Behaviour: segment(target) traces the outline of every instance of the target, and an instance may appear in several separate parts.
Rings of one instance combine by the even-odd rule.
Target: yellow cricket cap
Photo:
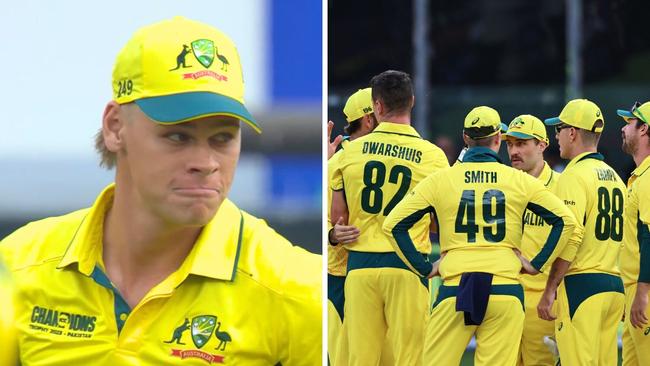
[[[620,110],[622,109],[617,110],[617,114],[623,118],[627,123],[631,119],[635,118],[640,120],[646,123],[646,124],[650,124],[650,101],[643,104],[637,102],[628,110]]]
[[[599,107],[594,103],[586,99],[575,99],[568,102],[561,112],[559,117],[550,118],[543,121],[547,125],[556,125],[562,123],[578,128],[594,132],[599,133],[604,129],[604,118]],[[596,121],[601,120],[603,123],[596,127]]]
[[[348,123],[355,121],[367,114],[373,113],[373,105],[371,93],[371,88],[366,88],[364,89],[360,89],[349,97],[344,107],[343,111],[346,117]]]
[[[173,124],[213,115],[222,115],[234,117],[245,121],[257,132],[262,131],[244,105],[244,84],[241,64],[236,47],[229,37],[214,27],[182,17],[175,17],[138,29],[118,55],[114,67],[112,84],[114,100],[119,104],[135,102],[148,117],[161,124]]]
[[[508,128],[506,125],[501,122],[501,119],[497,111],[492,108],[485,106],[479,106],[470,111],[465,118],[464,123],[464,133],[473,139],[478,139],[488,137],[494,135],[499,131],[506,132]]]
[[[541,120],[534,116],[525,114],[518,116],[512,120],[508,127],[508,130],[505,134],[505,139],[510,137],[518,139],[536,139],[544,142],[548,145],[549,141],[547,135],[546,128],[544,124]]]

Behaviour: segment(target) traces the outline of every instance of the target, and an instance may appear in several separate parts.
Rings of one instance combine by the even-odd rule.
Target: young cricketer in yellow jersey
[[[115,181],[100,194],[91,208],[30,223],[2,240],[0,250],[13,274],[18,298],[16,312],[20,361],[25,365],[194,365],[204,364],[255,365],[316,365],[321,363],[322,258],[295,247],[261,220],[245,212],[228,199],[241,149],[240,120],[259,132],[259,128],[243,103],[244,87],[240,58],[235,46],[228,36],[208,25],[177,16],[139,29],[118,55],[113,72],[113,99],[106,105],[97,142],[104,166],[115,167]]]
[[[407,192],[426,176],[436,170],[448,166],[447,159],[441,150],[421,137],[410,124],[410,113],[414,102],[412,82],[408,74],[397,71],[386,71],[374,77],[371,81],[374,114],[380,123],[373,132],[350,143],[341,153],[339,164],[331,179],[332,199],[331,216],[347,218],[347,223],[360,229],[360,235],[356,241],[344,245],[349,252],[345,290],[344,327],[348,343],[349,356],[346,365],[378,365],[383,346],[387,343],[391,346],[395,365],[419,365],[422,361],[422,344],[428,299],[427,283],[407,268],[394,251],[391,236],[383,234],[382,227],[384,219]],[[430,217],[426,216],[418,223],[412,232],[417,241],[419,255],[424,259],[431,249],[429,234]]]
[[[549,320],[556,318],[550,310],[556,296],[556,285],[565,273],[564,279],[557,290],[557,305],[556,336],[562,365],[615,365],[617,361],[617,328],[624,310],[623,284],[620,277],[618,258],[624,232],[624,211],[626,187],[614,170],[604,162],[603,156],[597,152],[598,141],[604,126],[604,119],[597,105],[585,98],[569,101],[558,117],[545,120],[546,125],[556,125],[556,134],[562,159],[570,159],[557,184],[556,194],[562,199],[572,212],[584,234],[582,240],[572,239],[554,266],[539,306],[540,316]]]
[[[630,366],[650,365],[650,326],[648,322],[650,311],[648,293],[650,289],[650,153],[650,101],[641,105],[637,103],[629,110],[619,110],[618,114],[625,119],[626,123],[622,128],[623,150],[632,156],[637,167],[632,173],[627,184],[628,189],[625,209],[624,240],[620,257],[621,275],[625,288],[625,317],[623,339],[623,366]]]
[[[338,218],[332,219],[329,214],[329,209],[331,205],[331,192],[328,188],[328,259],[327,277],[328,293],[328,354],[331,364],[337,364],[336,359],[347,360],[346,341],[340,341],[344,316],[343,310],[345,301],[344,288],[347,266],[348,252],[342,245],[355,241],[360,232],[356,227],[342,224]],[[371,91],[369,87],[357,91],[348,98],[343,110],[348,124],[345,129],[347,136],[339,141],[342,150],[352,141],[371,132],[376,127],[377,123],[373,113]],[[339,166],[340,150],[328,158],[328,180]]]
[[[518,280],[523,261],[526,265],[526,270],[534,273],[546,267],[563,249],[575,226],[575,220],[565,206],[537,179],[525,173],[502,164],[497,154],[501,141],[501,130],[507,129],[494,109],[485,106],[473,109],[465,118],[463,139],[469,148],[460,163],[432,174],[416,186],[395,208],[386,219],[383,229],[395,237],[395,250],[415,274],[424,277],[436,274],[437,270],[420,256],[416,248],[417,239],[409,231],[416,222],[431,212],[437,220],[441,249],[444,254],[438,269],[443,281],[431,312],[425,340],[424,365],[458,365],[471,336],[476,335],[477,343],[474,365],[516,365],[524,319],[524,292]],[[518,254],[521,250],[522,225],[526,209],[541,217],[551,229],[543,245],[536,250],[529,263]]]
[[[555,187],[559,176],[544,160],[543,154],[549,143],[544,122],[531,115],[521,115],[512,120],[504,137],[512,167],[523,171],[536,178],[552,191]],[[553,366],[555,362],[553,354],[544,343],[544,337],[554,337],[554,322],[539,318],[537,311],[537,305],[545,287],[548,276],[544,272],[534,276],[522,273],[521,282],[524,289],[525,319],[521,343],[520,356],[518,364],[525,366]],[[521,241],[521,253],[528,258],[532,258],[544,244],[544,239],[548,237],[551,227],[546,224],[542,218],[531,211],[526,209],[523,220],[523,235]]]

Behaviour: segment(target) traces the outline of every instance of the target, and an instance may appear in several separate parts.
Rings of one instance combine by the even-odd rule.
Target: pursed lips
[[[218,194],[222,191],[217,188],[204,186],[183,186],[179,187],[175,187],[171,190],[182,195],[195,196],[213,196]]]

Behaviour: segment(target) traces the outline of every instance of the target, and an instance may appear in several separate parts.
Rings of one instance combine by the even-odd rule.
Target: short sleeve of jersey
[[[639,205],[639,218],[644,225],[650,225],[650,200],[646,199],[650,196],[650,177],[644,177],[645,179],[638,186],[637,191],[638,189]]]
[[[266,224],[264,220],[245,215],[249,231],[245,232],[242,241],[250,240],[249,248],[257,248],[254,255],[243,253],[239,261],[255,261],[255,265],[244,263],[239,264],[240,269],[244,268],[248,271],[256,271],[250,275],[262,275],[264,285],[270,292],[273,316],[267,320],[272,326],[273,334],[260,334],[259,337],[271,340],[270,354],[276,357],[272,363],[279,361],[283,365],[310,365],[319,364],[321,359],[322,317],[322,256],[311,253],[293,244]],[[259,311],[271,313],[268,308],[261,307]],[[254,297],[247,300],[253,303],[258,303]],[[245,237],[251,235],[250,239]]]
[[[576,222],[576,228],[564,250],[560,254],[560,258],[569,261],[573,261],[582,242],[582,236],[584,232],[584,220],[586,213],[587,195],[583,187],[585,183],[578,177],[573,174],[567,174],[565,173],[561,175],[555,188],[555,193],[564,203],[573,214]]]
[[[328,183],[331,187],[331,180],[335,171],[339,165],[339,161],[343,150],[339,150],[329,159],[327,163],[328,173],[327,178],[328,176]],[[330,216],[332,196],[332,189],[328,189],[327,192],[328,201],[327,199],[328,221],[328,230],[332,228],[333,226],[331,222],[331,216]]]
[[[650,197],[650,177],[645,176],[641,176],[641,178],[646,178],[637,183],[637,192],[639,199],[639,205],[638,209],[639,211],[638,234],[640,257],[638,282],[650,283],[650,202],[647,197]]]
[[[343,177],[340,163],[343,159],[346,150],[340,150],[329,160],[332,162],[328,162],[328,168],[329,186],[331,190],[338,191],[344,189],[343,182]]]
[[[273,231],[275,241],[279,241],[284,249],[280,260],[283,271],[281,277],[283,293],[279,315],[283,319],[278,323],[285,330],[277,334],[279,343],[280,359],[282,365],[312,365],[319,364],[321,360],[321,338],[322,314],[321,301],[322,263],[321,256],[310,253],[300,247],[294,246],[287,240]]]

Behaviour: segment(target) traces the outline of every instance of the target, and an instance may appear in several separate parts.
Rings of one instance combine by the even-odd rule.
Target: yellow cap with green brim
[[[622,109],[617,110],[617,114],[623,118],[627,123],[631,119],[638,119],[647,124],[650,124],[650,101],[643,104],[637,102],[628,110],[620,110]]]
[[[527,115],[520,115],[512,120],[508,127],[508,131],[504,134],[504,138],[529,139],[536,139],[545,142],[547,145],[549,142],[546,131],[546,128],[544,124],[541,120],[534,116],[525,114]]]
[[[555,125],[563,123],[574,127],[598,133],[602,132],[604,128],[604,118],[599,107],[594,103],[586,99],[575,99],[568,102],[562,110],[559,117],[545,119],[544,123],[547,125]],[[597,125],[597,121],[601,121],[601,123]]]
[[[152,120],[161,124],[175,124],[209,116],[229,116],[245,121],[257,132],[262,132],[244,104],[244,84],[241,64],[235,44],[227,35],[212,26],[182,17],[176,17],[138,29],[118,55],[114,67],[112,84],[114,100],[120,104],[134,102]]]

